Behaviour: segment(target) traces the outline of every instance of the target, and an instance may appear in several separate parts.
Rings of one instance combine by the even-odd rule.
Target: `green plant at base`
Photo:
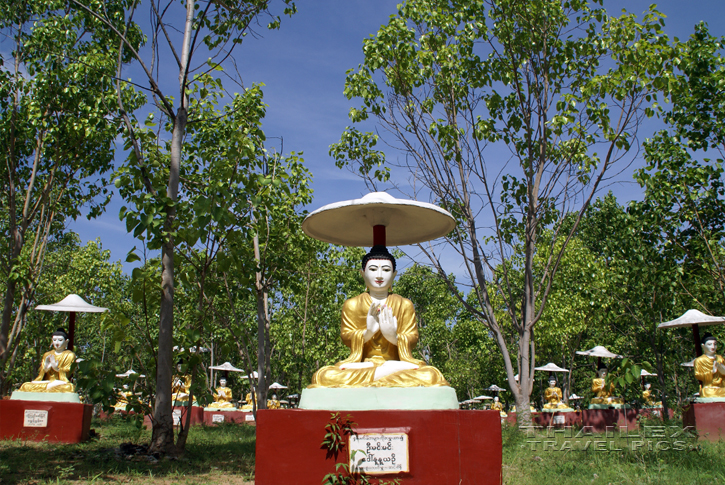
[[[344,450],[346,438],[355,434],[353,427],[357,425],[352,420],[352,416],[349,414],[342,418],[339,413],[332,413],[330,421],[325,427],[326,433],[322,443],[322,448],[326,450],[328,459],[333,457],[337,460],[339,453]],[[337,462],[335,468],[335,472],[325,475],[322,482],[323,485],[372,485],[370,478],[367,474],[358,470],[354,470],[351,472],[349,464],[344,462]],[[390,481],[378,480],[377,485],[398,485],[401,481],[397,480]],[[354,458],[357,453],[366,453],[360,450],[354,450],[351,457]]]

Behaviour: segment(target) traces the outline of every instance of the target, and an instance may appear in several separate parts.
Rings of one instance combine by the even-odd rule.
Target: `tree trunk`
[[[257,405],[255,409],[266,409],[266,390],[267,385],[265,373],[267,365],[267,351],[268,345],[267,338],[268,334],[267,327],[267,310],[266,305],[265,290],[263,286],[261,270],[256,271],[255,293],[257,306],[258,340],[258,347],[257,351],[258,359],[258,376],[256,398]],[[261,258],[258,235],[254,235],[254,253],[258,266],[261,265]]]

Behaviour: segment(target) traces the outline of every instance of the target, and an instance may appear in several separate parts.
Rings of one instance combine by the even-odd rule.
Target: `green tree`
[[[473,316],[491,332],[503,357],[506,373],[522,422],[528,423],[535,362],[534,328],[543,313],[558,269],[578,223],[562,230],[567,214],[573,211],[578,222],[606,177],[626,157],[636,142],[636,134],[643,117],[654,115],[658,93],[669,85],[671,49],[662,31],[663,17],[653,8],[638,22],[633,14],[615,18],[583,1],[462,1],[412,0],[401,4],[397,14],[373,37],[364,41],[365,62],[347,76],[345,94],[350,98],[362,98],[363,106],[349,110],[352,123],[377,122],[388,136],[384,141],[406,153],[403,168],[409,169],[420,194],[448,209],[458,219],[458,227],[446,240],[461,256],[466,275],[475,290],[476,305],[459,298]],[[371,180],[388,178],[383,154],[374,150],[379,136],[350,127],[331,151],[339,166],[349,165]],[[437,248],[422,248],[442,276],[446,277]],[[518,334],[514,344],[506,341],[499,309]],[[515,272],[524,276],[521,291],[511,285]],[[549,231],[550,246],[537,245],[543,231]],[[535,258],[546,263],[536,275]],[[493,157],[508,159],[506,165],[492,163]],[[492,294],[502,300],[496,309]],[[520,384],[513,378],[518,369]]]
[[[178,233],[183,215],[179,210],[179,196],[191,188],[181,178],[185,159],[184,142],[190,125],[207,122],[201,102],[213,91],[221,89],[220,64],[232,54],[232,50],[264,15],[269,15],[269,0],[250,0],[238,3],[186,0],[181,3],[176,2],[150,3],[148,49],[140,50],[134,44],[135,31],[132,22],[142,2],[128,2],[120,17],[126,22],[126,27],[113,27],[116,21],[101,3],[71,0],[98,21],[113,28],[120,53],[132,57],[135,66],[143,72],[145,88],[151,96],[148,107],[153,110],[147,117],[146,126],[155,124],[154,118],[160,122],[158,131],[144,130],[123,104],[120,87],[127,84],[119,80],[119,101],[125,122],[125,135],[130,153],[125,168],[139,175],[144,189],[143,202],[139,204],[140,194],[133,187],[135,206],[121,212],[130,231],[139,236],[145,232],[151,248],[161,250],[161,285],[162,295],[159,312],[158,357],[156,372],[156,392],[151,447],[152,451],[173,453],[183,450],[186,436],[183,432],[178,443],[174,444],[171,385],[174,366],[173,352],[175,265]],[[167,72],[174,72],[176,88],[168,88]],[[290,0],[283,0],[287,15],[296,10]],[[279,17],[270,17],[270,27],[279,27]],[[171,18],[183,18],[183,24],[172,27]],[[171,69],[159,64],[165,59],[173,59]],[[116,77],[121,78],[123,66],[119,63]],[[175,36],[176,31],[181,33],[181,41]]]
[[[77,218],[86,205],[89,219],[101,212],[109,196],[106,177],[111,169],[120,121],[114,114],[117,105],[113,79],[119,50],[109,47],[110,31],[83,12],[61,1],[37,2],[4,2],[0,3],[0,27],[7,57],[0,57],[0,144],[2,148],[0,203],[2,235],[0,266],[4,283],[3,308],[0,324],[0,394],[4,389],[6,363],[17,347],[26,312],[40,278],[49,237],[58,233],[67,218]],[[125,88],[118,94],[125,98],[129,110],[135,108],[135,99]],[[120,3],[111,1],[104,4],[110,16],[119,11]]]

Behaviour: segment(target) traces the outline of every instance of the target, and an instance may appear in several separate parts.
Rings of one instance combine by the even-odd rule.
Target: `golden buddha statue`
[[[644,389],[642,393],[642,398],[644,402],[646,407],[661,407],[663,402],[654,402],[654,391],[651,390],[651,384],[647,382],[644,386]]]
[[[38,376],[33,381],[23,383],[19,390],[22,392],[38,392],[71,393],[75,393],[75,387],[69,380],[69,376],[72,366],[76,359],[75,353],[67,349],[68,341],[68,336],[64,330],[59,329],[52,334],[52,342],[53,350],[44,353],[42,357]]]
[[[500,401],[498,396],[495,396],[494,399],[493,403],[491,404],[490,409],[493,410],[499,411],[501,417],[507,417],[507,415],[504,409],[504,405]]]
[[[174,402],[187,403],[192,383],[192,376],[188,374],[182,374],[182,365],[178,363],[177,368],[178,374],[172,379],[172,393]],[[196,398],[193,399],[193,404],[196,404]]]
[[[232,390],[227,387],[227,380],[224,378],[219,378],[219,384],[220,386],[215,389],[215,393],[213,394],[214,402],[208,407],[218,409],[236,409],[236,406],[231,402],[233,398]]]
[[[717,339],[707,332],[701,341],[702,355],[694,360],[694,370],[696,379],[700,382],[700,398],[715,399],[725,398],[725,359],[720,355],[716,355],[717,347]]]
[[[557,385],[556,377],[549,377],[549,387],[545,390],[544,397],[547,402],[543,407],[543,409],[550,410],[573,410],[568,406],[562,402],[563,394],[561,389]]]
[[[117,391],[117,397],[116,402],[113,407],[117,410],[121,411],[125,411],[128,404],[129,403],[128,398],[133,395],[133,392],[128,391],[129,387],[126,383],[122,386],[122,390]]]
[[[267,409],[280,409],[281,405],[280,401],[277,399],[277,395],[273,393],[272,399],[268,399],[267,402]]]
[[[251,392],[250,392],[246,394],[245,399],[245,404],[241,406],[240,410],[249,410],[251,411],[256,403],[256,395],[255,395]]]
[[[321,368],[313,376],[309,388],[380,387],[394,387],[445,386],[449,385],[441,373],[434,367],[427,365],[424,361],[413,358],[412,351],[418,340],[417,320],[412,302],[398,295],[389,293],[396,273],[395,259],[384,246],[374,246],[363,259],[361,272],[369,292],[361,294],[345,301],[342,310],[341,339],[351,350],[350,356],[334,365]]]
[[[607,367],[602,365],[598,370],[598,378],[594,378],[592,381],[592,392],[596,395],[590,400],[591,404],[596,404],[611,405],[609,404],[624,405],[624,400],[620,397],[612,396],[614,389],[614,384],[611,382],[607,389],[606,383]]]

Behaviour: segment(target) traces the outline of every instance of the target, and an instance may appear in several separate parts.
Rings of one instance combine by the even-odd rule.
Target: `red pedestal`
[[[499,411],[465,411],[459,410],[405,411],[389,410],[385,411],[362,411],[340,412],[341,417],[350,414],[358,429],[407,429],[409,444],[409,473],[375,476],[387,480],[400,479],[401,484],[438,485],[501,484],[502,443]],[[291,410],[258,410],[257,417],[256,461],[255,485],[319,485],[326,474],[335,472],[335,458],[326,459],[326,450],[320,447],[326,432],[324,426],[330,422],[331,411]],[[344,452],[340,453],[337,460],[348,463],[347,442]]]
[[[636,409],[587,409],[581,411],[582,417],[582,426],[587,428],[592,432],[606,432],[607,430],[624,428],[631,429],[637,429],[638,425],[637,418],[640,411]]]
[[[204,420],[204,408],[197,406],[192,406],[190,424],[191,426],[203,424]],[[187,410],[187,406],[176,406],[171,409],[174,414],[174,426],[178,425],[179,419],[182,424],[186,424]],[[151,416],[147,415],[144,418],[144,424],[148,429],[152,428]]]
[[[249,412],[244,412],[236,410],[213,410],[215,411],[205,410],[203,417],[203,424],[209,426],[224,423],[254,423],[253,414]]]
[[[88,440],[90,431],[92,412],[93,407],[89,404],[58,402],[50,402],[15,400],[0,400],[0,440],[19,439],[31,441],[44,441],[62,443],[78,443]]]
[[[713,403],[693,403],[689,406],[683,409],[683,426],[688,427],[692,427],[697,431],[699,439],[701,439],[715,442],[725,438],[725,402],[715,402]]]

